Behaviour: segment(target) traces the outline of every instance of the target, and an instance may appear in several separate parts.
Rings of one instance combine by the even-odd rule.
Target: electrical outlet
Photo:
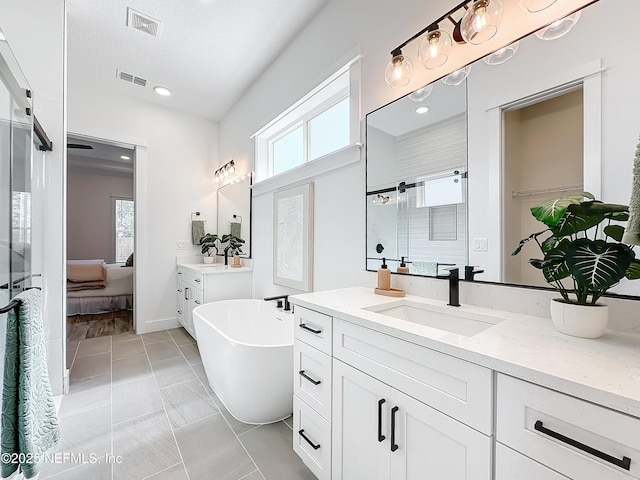
[[[178,242],[177,240],[177,249],[180,250],[190,250],[192,246],[190,241],[179,240]]]
[[[474,238],[473,241],[473,251],[488,251],[488,239],[486,238]]]

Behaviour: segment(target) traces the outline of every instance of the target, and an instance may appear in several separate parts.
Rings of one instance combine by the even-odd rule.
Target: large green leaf
[[[563,279],[569,277],[571,273],[566,263],[566,258],[567,252],[571,243],[568,239],[563,239],[557,246],[546,253],[543,268],[543,272],[545,279],[548,283],[553,283]]]
[[[576,205],[572,205],[570,208],[574,214],[586,215],[605,214],[611,215],[628,213],[629,207],[625,205],[604,203],[596,200],[584,201]]]
[[[581,204],[572,204],[567,207],[564,214],[555,227],[552,229],[554,236],[563,237],[574,235],[580,232],[584,232],[597,225],[605,219],[605,214],[597,211],[583,208]]]
[[[516,249],[512,252],[512,256],[519,254],[522,249],[526,244],[527,243],[548,231],[549,230],[545,230],[543,231],[531,234],[530,236],[520,241],[519,244]]]
[[[541,245],[542,247],[542,251],[546,254],[557,246],[559,242],[558,238],[552,235],[546,239]]]
[[[608,226],[604,228],[604,232],[606,235],[619,242],[621,242],[624,234],[625,228],[619,225],[608,225]]]
[[[633,259],[626,272],[625,273],[625,277],[630,280],[635,280],[640,279],[640,261],[636,259]]]
[[[592,240],[584,238],[573,242],[568,246],[565,258],[566,264],[579,286],[590,291],[603,292],[620,281],[624,276],[634,257],[633,251],[624,245],[606,242],[602,240]]]
[[[578,204],[585,198],[594,199],[593,195],[587,192],[581,192],[583,193],[550,200],[538,206],[531,208],[531,212],[536,219],[550,227],[556,227],[569,205]]]

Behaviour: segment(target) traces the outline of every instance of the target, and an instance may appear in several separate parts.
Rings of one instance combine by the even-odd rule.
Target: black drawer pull
[[[378,439],[379,443],[384,441],[386,437],[382,433],[382,406],[386,401],[385,399],[381,399],[378,403]]]
[[[538,420],[534,425],[534,429],[560,441],[588,453],[596,457],[606,461],[628,471],[630,470],[631,458],[625,457],[621,460],[575,440],[547,428],[543,426],[543,422]]]
[[[400,408],[396,406],[392,408],[391,413],[391,452],[395,452],[399,447],[395,442],[395,424],[396,414],[399,409]]]
[[[314,444],[304,433],[304,429],[302,429],[298,431],[299,435],[315,450],[317,450],[322,446],[319,444]]]
[[[299,327],[310,332],[315,334],[319,334],[322,333],[322,330],[318,330],[308,327],[306,324],[302,323],[303,324],[299,324]]]
[[[319,385],[321,382],[321,380],[315,380],[307,375],[306,375],[304,370],[299,371],[299,373],[303,378],[304,378],[315,385]]]

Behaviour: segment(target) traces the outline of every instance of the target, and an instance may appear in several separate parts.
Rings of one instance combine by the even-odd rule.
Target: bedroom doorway
[[[85,339],[124,333],[135,330],[134,305],[134,278],[135,212],[136,208],[134,182],[135,146],[116,143],[78,136],[69,135],[67,146],[67,310],[66,328],[68,344]]]

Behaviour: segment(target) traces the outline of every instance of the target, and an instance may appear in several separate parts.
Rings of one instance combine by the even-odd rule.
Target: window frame
[[[117,207],[117,201],[129,201],[133,203],[134,219],[133,229],[134,247],[135,251],[135,235],[136,237],[135,218],[136,213],[135,206],[135,199],[130,197],[122,196],[117,196],[111,195],[112,211],[112,220],[111,218],[112,233],[111,237],[112,241],[112,251],[113,255],[114,263],[126,263],[126,257],[124,261],[118,261],[118,247],[117,236],[118,230],[116,225],[117,215],[116,217]]]

